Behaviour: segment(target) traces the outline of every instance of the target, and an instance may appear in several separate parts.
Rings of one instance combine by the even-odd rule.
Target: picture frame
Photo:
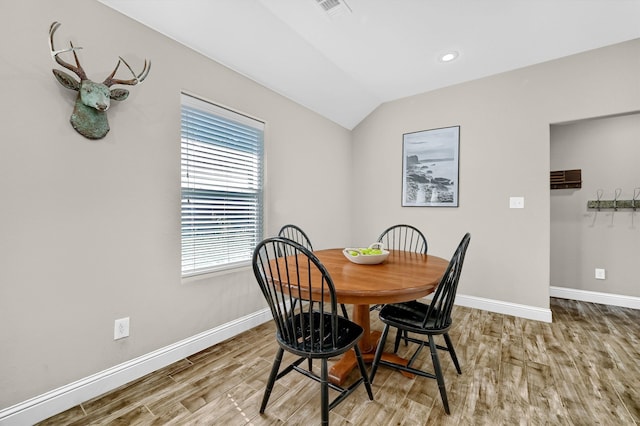
[[[459,207],[459,158],[460,126],[452,126],[403,134],[402,200],[402,207]]]

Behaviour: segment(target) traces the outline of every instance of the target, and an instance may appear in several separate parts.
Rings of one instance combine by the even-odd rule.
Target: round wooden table
[[[358,345],[366,362],[372,362],[381,332],[377,331],[372,332],[370,326],[370,305],[408,301],[417,299],[432,293],[438,284],[448,265],[449,261],[440,257],[410,252],[391,250],[389,256],[383,263],[376,265],[363,265],[350,262],[343,254],[341,249],[314,250],[314,253],[326,268],[333,279],[338,303],[353,304],[352,320],[363,327],[364,334]],[[354,352],[350,351],[332,366],[329,375],[330,381],[340,385],[357,364]],[[396,362],[404,360],[394,354],[384,353],[384,357]]]

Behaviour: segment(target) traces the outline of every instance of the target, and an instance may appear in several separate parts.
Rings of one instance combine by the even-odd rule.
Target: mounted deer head
[[[109,107],[111,99],[121,101],[128,97],[129,91],[125,89],[109,89],[112,85],[116,84],[133,86],[142,83],[149,73],[151,64],[145,60],[142,71],[137,75],[121,56],[112,73],[101,83],[96,83],[88,78],[80,63],[76,51],[82,47],[74,47],[71,41],[69,49],[55,50],[53,38],[55,32],[61,24],[57,22],[53,22],[50,27],[49,36],[51,55],[58,64],[76,74],[80,78],[80,82],[67,73],[56,69],[52,70],[58,81],[65,87],[78,92],[74,108],[70,121],[74,129],[84,136],[90,139],[101,139],[110,131],[106,113]],[[114,78],[119,67],[120,63],[124,63],[134,77],[126,81]],[[67,52],[73,52],[76,65],[75,66],[61,59],[59,55]]]

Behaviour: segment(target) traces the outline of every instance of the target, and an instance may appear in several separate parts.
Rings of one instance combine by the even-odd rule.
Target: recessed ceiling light
[[[456,51],[449,51],[451,52],[447,52],[439,56],[439,60],[442,62],[450,62],[456,59],[459,55],[460,54]]]

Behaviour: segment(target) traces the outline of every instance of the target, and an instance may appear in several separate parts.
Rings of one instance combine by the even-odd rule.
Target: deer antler
[[[119,60],[115,68],[111,74],[104,80],[103,84],[109,87],[115,84],[128,85],[136,85],[142,83],[149,73],[151,65],[150,60],[149,62],[145,59],[143,68],[140,74],[136,75],[132,68],[129,65],[122,57],[119,57]],[[114,79],[114,77],[118,69],[121,62],[127,67],[133,76],[133,78],[128,80]]]
[[[51,53],[52,56],[58,64],[67,69],[73,72],[82,80],[86,80],[87,76],[80,63],[76,53],[77,50],[82,49],[82,47],[74,47],[72,42],[69,43],[71,47],[67,49],[55,50],[54,45],[53,37],[55,32],[61,24],[55,20],[50,26],[49,35],[49,41]],[[69,52],[69,51],[73,52],[74,58],[77,66],[75,66],[63,60],[59,56],[59,54]]]

